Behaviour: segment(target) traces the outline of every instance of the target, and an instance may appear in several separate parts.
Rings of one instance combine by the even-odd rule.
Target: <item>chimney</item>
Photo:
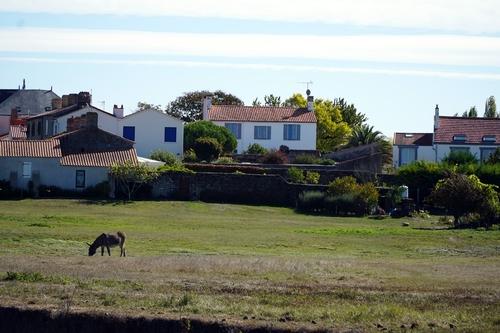
[[[86,115],[86,123],[85,127],[88,129],[97,129],[98,127],[98,114],[95,112],[87,112]]]
[[[77,102],[72,104],[78,104],[81,108],[81,106],[90,105],[91,103],[91,94],[88,92],[79,92],[77,96]]]
[[[434,125],[434,129],[438,129],[439,127],[439,107],[437,103],[435,108]]]
[[[17,108],[12,108],[11,111],[10,121],[10,125],[12,125],[16,124],[18,117],[18,112]]]
[[[62,108],[62,99],[60,98],[54,98],[54,100],[53,98],[51,102],[52,104],[52,110],[53,110],[57,109]]]
[[[124,117],[124,112],[123,105],[120,106],[122,107],[119,107],[115,104],[113,108],[113,115],[118,118],[120,119]]]
[[[211,96],[207,96],[203,98],[203,107],[202,120],[209,120],[208,113],[212,105],[212,101]]]
[[[307,99],[307,110],[310,112],[314,110],[314,97],[309,95],[311,94],[311,92],[308,88],[306,91]]]
[[[25,79],[23,79],[23,83],[22,88],[24,91],[26,88],[26,84]]]
[[[82,117],[72,117],[67,119],[67,126],[66,130],[67,132],[71,132],[81,128],[82,126]]]

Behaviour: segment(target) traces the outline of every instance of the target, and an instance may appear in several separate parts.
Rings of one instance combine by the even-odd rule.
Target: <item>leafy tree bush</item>
[[[266,164],[284,164],[288,162],[288,158],[286,154],[280,150],[276,150],[272,149],[267,153],[260,159],[260,162]]]
[[[500,147],[496,149],[494,153],[490,155],[490,156],[486,162],[488,164],[495,164],[500,163]]]
[[[469,214],[475,213],[479,215],[481,225],[490,225],[499,218],[500,208],[498,194],[495,190],[496,186],[487,184],[481,183],[478,177],[474,175],[467,176],[462,174],[453,173],[447,178],[443,179],[438,182],[429,198],[435,204],[444,207],[453,215],[455,228],[460,226],[462,218]]]
[[[296,156],[293,162],[295,164],[318,164],[320,163],[320,159],[313,155],[309,154],[301,154]]]
[[[246,165],[235,164],[233,165],[229,165],[207,164],[203,163],[201,164],[186,164],[186,167],[196,172],[209,172],[232,173],[236,173],[236,172],[248,174],[264,174],[267,172],[264,168]]]
[[[180,163],[180,160],[172,153],[167,151],[159,150],[155,150],[150,156],[151,159],[164,162],[167,165],[175,165]]]
[[[306,171],[305,180],[306,183],[311,184],[318,184],[320,179],[320,175],[318,172],[310,171]]]
[[[324,203],[326,195],[324,192],[316,191],[306,191],[299,194],[296,207],[297,211],[308,213],[321,213],[324,209]]]
[[[117,180],[119,185],[123,191],[127,194],[128,200],[131,200],[135,193],[144,185],[149,184],[153,182],[158,178],[159,174],[156,170],[149,167],[143,164],[138,164],[130,162],[126,162],[126,163],[114,165],[111,168],[111,175]]]
[[[218,158],[222,152],[222,147],[216,139],[209,137],[202,137],[197,139],[196,138],[193,148],[195,152],[197,157],[202,160],[209,162],[213,160]]]
[[[185,151],[183,157],[183,162],[188,163],[193,163],[198,161],[196,154],[192,148]]]
[[[197,139],[203,137],[207,137],[215,139],[221,146],[224,152],[228,153],[232,153],[236,149],[237,145],[237,141],[234,135],[226,128],[215,124],[209,121],[197,121],[192,123],[187,124],[184,129],[184,149],[187,150],[193,148]],[[201,158],[200,156],[197,157]]]
[[[216,160],[212,162],[214,163],[217,164],[232,164],[236,163],[232,158],[227,156],[222,156],[224,157],[220,157]]]
[[[477,163],[478,161],[476,157],[471,153],[468,151],[453,151],[442,160],[445,163],[452,165],[461,165],[473,163]]]
[[[305,182],[305,178],[303,170],[300,169],[295,167],[292,167],[287,170],[289,180],[294,183],[303,183]]]
[[[440,164],[424,161],[416,161],[416,162],[400,167],[397,172],[396,177],[397,183],[401,185],[407,185],[411,191],[420,191],[420,198],[425,198],[430,194],[436,183],[450,173],[450,165]]]
[[[159,173],[171,172],[189,174],[194,174],[195,172],[189,169],[184,165],[181,163],[173,165],[164,165],[159,167],[158,170]]]
[[[328,193],[332,196],[336,196],[354,192],[356,191],[358,185],[356,180],[354,177],[350,176],[345,176],[347,177],[340,177],[335,179],[329,184]]]
[[[267,153],[268,151],[268,150],[259,144],[255,143],[250,145],[249,145],[246,151],[245,150],[245,154],[254,154],[263,155]]]

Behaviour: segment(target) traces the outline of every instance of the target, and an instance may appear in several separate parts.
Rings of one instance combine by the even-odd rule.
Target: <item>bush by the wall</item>
[[[151,159],[164,162],[167,165],[172,165],[179,164],[180,160],[172,153],[167,151],[161,150],[155,150],[150,156]]]
[[[324,203],[326,195],[324,192],[316,191],[306,191],[299,194],[297,201],[297,205],[296,207],[297,211],[307,213],[318,213],[323,212],[325,207]]]
[[[237,141],[234,135],[226,128],[222,126],[219,126],[209,121],[198,121],[187,124],[184,129],[184,149],[187,150],[194,147],[196,140],[203,137],[209,137],[215,139],[222,147],[224,152],[228,153],[232,153],[236,149],[237,145]],[[200,156],[197,157],[201,158]]]
[[[194,150],[193,149],[189,149],[185,151],[183,157],[183,162],[188,163],[193,163],[198,161],[198,159]]]
[[[300,169],[295,167],[292,167],[287,170],[288,178],[292,183],[303,183],[305,182],[305,178],[303,170]]]
[[[288,158],[286,154],[280,150],[271,150],[263,156],[260,160],[261,163],[266,164],[283,164],[288,163]]]
[[[320,160],[320,159],[313,155],[307,154],[299,154],[301,155],[297,155],[293,161],[294,164],[319,164]]]
[[[218,158],[222,152],[222,147],[216,139],[208,137],[202,137],[195,140],[193,148],[195,152],[197,157],[201,160],[209,162],[213,160]]]
[[[268,151],[268,150],[259,144],[255,143],[250,145],[249,145],[247,149],[244,153],[245,154],[252,154],[263,155],[267,153]]]
[[[233,164],[237,163],[230,157],[228,156],[222,156],[224,157],[219,157],[217,160],[213,161],[213,163],[218,164]]]
[[[357,187],[357,182],[355,178],[351,176],[347,176],[343,177],[340,177],[335,179],[329,184],[328,193],[332,196],[336,196],[345,194],[350,193],[355,191]]]
[[[320,179],[320,175],[318,172],[310,171],[306,171],[305,180],[306,183],[309,184],[318,184]]]
[[[453,151],[443,158],[443,163],[446,163],[452,165],[460,165],[464,164],[477,163],[478,161],[475,155],[468,151]]]

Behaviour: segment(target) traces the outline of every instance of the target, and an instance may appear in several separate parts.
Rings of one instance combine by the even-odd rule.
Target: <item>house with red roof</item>
[[[500,118],[496,118],[443,116],[439,116],[439,107],[436,105],[434,120],[434,133],[395,133],[393,141],[393,159],[395,167],[408,164],[414,161],[421,160],[436,162],[440,161],[454,151],[467,151],[473,154],[480,161],[485,161],[496,149],[500,147]]]
[[[0,180],[8,181],[12,187],[27,190],[31,187],[36,190],[40,185],[53,186],[66,190],[82,190],[108,180],[110,166],[127,162],[138,163],[137,157],[133,142],[129,140],[102,130],[97,127],[97,113],[87,113],[85,125],[80,124],[75,128],[69,128],[68,132],[43,140],[0,140]]]
[[[241,153],[247,150],[248,146],[256,143],[268,149],[278,149],[283,145],[292,150],[311,151],[316,150],[316,135],[317,121],[313,110],[312,96],[309,96],[308,108],[282,107],[254,106],[224,105],[212,105],[210,97],[206,97],[203,101],[203,120],[208,120],[218,125],[228,128],[235,136],[237,140],[237,153]]]

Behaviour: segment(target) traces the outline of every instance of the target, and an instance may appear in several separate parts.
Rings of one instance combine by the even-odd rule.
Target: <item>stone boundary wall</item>
[[[328,331],[322,330],[312,330],[301,328],[294,330],[269,326],[231,325],[224,322],[212,322],[194,319],[182,318],[178,319],[110,316],[106,314],[78,313],[64,313],[46,310],[34,309],[24,309],[0,306],[0,332],[33,333],[57,333],[61,332],[82,333],[158,333],[162,332],[181,333],[238,333],[280,333],[303,332],[320,333]]]
[[[324,185],[315,185],[297,184],[289,183],[279,175],[261,175],[226,173],[198,173],[192,174],[170,173],[164,173],[159,180],[153,187],[152,194],[153,198],[158,199],[199,200],[210,202],[257,204],[261,204],[294,207],[298,196],[302,191],[311,191],[313,190],[324,191],[328,188]]]

